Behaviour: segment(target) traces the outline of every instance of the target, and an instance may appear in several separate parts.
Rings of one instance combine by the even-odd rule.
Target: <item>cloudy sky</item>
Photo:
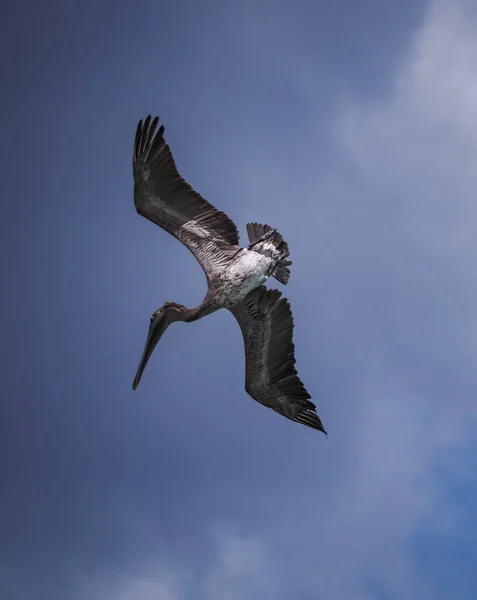
[[[12,600],[471,600],[477,588],[477,396],[477,207],[477,5],[471,1],[362,0],[164,1],[25,1],[12,3],[2,19],[1,256],[5,284],[2,296],[2,396],[0,408],[0,596]],[[196,307],[205,293],[205,276],[185,247],[134,212],[132,196],[132,143],[137,121],[149,113],[160,114],[180,170],[196,189],[236,220],[244,240],[246,221],[268,222],[281,231],[292,250],[293,278],[285,291],[294,309],[298,368],[328,431],[328,438],[268,411],[245,395],[242,335],[232,316],[224,310],[194,324],[175,326],[160,343],[137,392],[130,390],[151,313],[167,299]]]

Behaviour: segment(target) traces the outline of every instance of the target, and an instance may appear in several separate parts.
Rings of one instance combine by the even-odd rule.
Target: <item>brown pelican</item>
[[[250,243],[246,249],[239,246],[239,234],[233,221],[198,194],[179,174],[172,153],[164,138],[164,125],[157,128],[160,119],[149,116],[137,126],[133,158],[134,202],[138,213],[164,229],[185,245],[193,253],[205,272],[208,284],[208,290],[204,300],[197,308],[189,308],[173,302],[167,302],[152,315],[146,345],[133,384],[133,389],[137,388],[146,365],[155,347],[170,324],[176,321],[193,322],[222,308],[228,308],[237,320],[243,333],[245,349],[245,389],[253,399],[294,421],[326,433],[309,394],[296,373],[293,337],[294,322],[289,303],[278,290],[269,290],[263,285],[270,276],[287,285],[290,274],[289,248],[287,244],[276,230],[267,225],[248,223],[247,230]]]

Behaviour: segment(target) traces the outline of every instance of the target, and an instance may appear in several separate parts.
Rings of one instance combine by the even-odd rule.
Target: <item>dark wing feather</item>
[[[230,255],[231,246],[237,246],[239,242],[238,230],[232,220],[224,213],[218,210],[193,189],[179,174],[172,153],[164,138],[164,126],[157,128],[159,121],[158,116],[151,120],[150,114],[144,122],[140,121],[137,128],[134,145],[133,168],[135,186],[134,201],[138,213],[163,228],[188,247],[207,273],[216,263]]]
[[[297,374],[293,338],[294,323],[289,303],[278,290],[269,290],[263,286],[249,293],[243,301],[235,305],[231,310],[240,325],[244,339],[246,359],[246,391],[257,401],[271,408],[290,419],[326,433],[319,417],[316,412],[316,406],[310,400],[310,396]]]

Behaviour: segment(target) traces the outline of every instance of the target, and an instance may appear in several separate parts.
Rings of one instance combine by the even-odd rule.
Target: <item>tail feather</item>
[[[264,235],[270,231],[272,231],[272,227],[268,225],[264,225],[256,223],[247,223],[246,228],[250,243],[252,244],[259,241]]]
[[[288,268],[293,262],[286,259],[289,255],[289,249],[288,245],[284,240],[281,234],[275,230],[271,226],[257,223],[248,223],[246,226],[251,247],[256,251],[267,256],[277,259],[277,264],[272,276],[285,286],[288,282],[290,277],[290,269]]]
[[[274,278],[284,285],[285,285],[289,282],[290,274],[290,269],[288,268],[292,263],[292,261],[284,260],[278,264],[273,274]]]

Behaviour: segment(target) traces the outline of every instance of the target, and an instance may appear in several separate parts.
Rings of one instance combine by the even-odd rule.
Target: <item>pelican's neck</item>
[[[191,309],[186,309],[184,321],[189,322],[195,321],[199,319],[208,315],[216,310],[212,303],[206,298],[198,307]]]

